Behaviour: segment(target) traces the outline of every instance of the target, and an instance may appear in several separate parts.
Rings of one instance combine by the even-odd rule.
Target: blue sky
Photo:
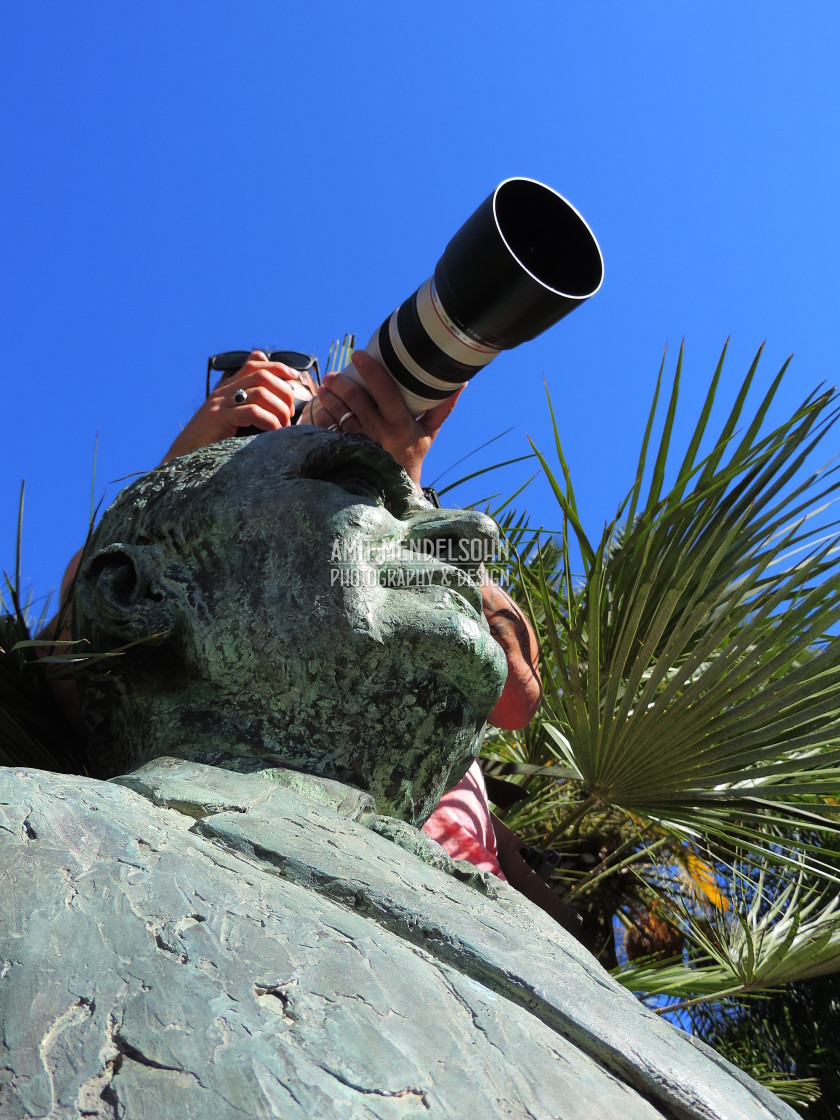
[[[423,5],[266,2],[118,5],[99,0],[73,5],[34,2],[6,7],[2,20],[3,279],[2,300],[4,463],[0,488],[0,567],[12,571],[20,480],[27,479],[21,574],[36,597],[57,586],[65,562],[85,536],[93,491],[110,501],[126,477],[153,467],[202,398],[205,357],[215,351],[261,344],[316,351],[324,361],[331,338],[353,329],[364,339],[430,272],[449,238],[498,182],[514,174],[541,179],[568,197],[587,219],[603,249],[607,276],[597,297],[540,338],[499,358],[472,382],[427,460],[426,482],[488,438],[512,426],[506,439],[447,476],[527,451],[526,435],[551,448],[542,378],[550,386],[584,521],[596,536],[632,482],[641,434],[664,345],[673,359],[684,336],[687,350],[679,442],[683,442],[725,338],[732,336],[723,396],[730,398],[758,346],[766,339],[762,384],[795,353],[781,411],[822,381],[836,382],[839,240],[837,215],[840,8],[834,3],[642,4],[431,0]],[[524,466],[462,490],[462,502],[514,489],[528,472]],[[545,485],[534,485],[520,502],[538,523],[557,525],[556,508]]]

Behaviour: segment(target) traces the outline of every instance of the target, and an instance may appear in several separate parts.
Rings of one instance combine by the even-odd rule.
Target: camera
[[[596,239],[578,211],[555,190],[533,179],[517,177],[503,180],[449,241],[431,276],[375,331],[365,349],[390,372],[411,412],[418,415],[445,400],[502,352],[533,338],[570,313],[598,290],[603,280],[603,258]],[[342,372],[364,386],[352,363]]]

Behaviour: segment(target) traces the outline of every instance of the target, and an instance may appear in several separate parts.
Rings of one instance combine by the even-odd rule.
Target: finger
[[[319,392],[319,400],[329,402],[327,406],[337,422],[348,411],[352,412],[358,421],[358,427],[353,429],[363,432],[378,442],[382,442],[383,420],[376,403],[363,388],[342,374],[333,374],[326,378]]]
[[[449,397],[424,414],[419,423],[424,432],[433,439],[437,434],[443,423],[453,411],[461,395],[466,388],[466,383]]]
[[[300,371],[279,362],[268,362],[264,368],[286,381],[295,381],[303,383]]]
[[[260,352],[254,352],[245,364],[231,376],[226,379],[226,384],[262,370],[267,370],[279,379],[286,381],[300,381],[300,372],[280,362],[269,362],[265,356],[255,357]]]
[[[397,384],[383,366],[364,351],[355,351],[353,357],[353,363],[376,403],[382,416],[388,423],[395,424],[402,423],[408,418],[413,419],[403,399]]]
[[[314,411],[314,423],[318,426],[324,428],[337,427],[338,419],[345,410],[340,400],[330,393],[326,401],[323,394],[319,393],[317,397],[320,407]]]
[[[288,426],[294,409],[294,398],[285,383],[279,383],[283,389],[283,393],[276,392],[273,387],[257,384],[244,390],[246,394],[246,401],[240,403],[235,400],[235,396],[231,394],[230,401],[231,407],[237,411],[237,419],[241,426],[246,426],[244,421],[239,421],[239,416],[247,414],[251,410],[256,409],[261,415],[265,414],[273,416],[278,421],[270,427]],[[255,426],[262,426],[255,421]]]
[[[331,418],[331,423],[337,424],[340,430],[344,432],[352,431],[357,433],[363,429],[361,423],[347,403],[327,387],[319,396],[319,400],[322,406]]]
[[[312,399],[312,388],[301,380],[297,371],[281,363],[266,363],[256,368],[243,379],[238,381],[238,385],[263,385],[284,401],[288,402],[292,414],[307,401]]]
[[[345,410],[340,416],[338,422],[339,430],[344,433],[361,434],[366,434],[363,429],[362,425],[355,413],[349,410]]]
[[[291,406],[295,398],[295,386],[288,380],[276,375],[267,364],[262,367],[249,370],[246,365],[238,374],[224,382],[215,392],[220,393],[225,399],[229,399],[232,394],[241,389],[247,392],[253,392],[260,388],[286,402]]]
[[[260,362],[267,363],[267,356],[263,351],[257,350],[253,350],[249,355],[244,364],[236,370],[232,371],[223,371],[218,383],[217,388],[235,379],[247,369],[249,365],[253,366]]]
[[[288,417],[284,420],[273,411],[251,402],[236,408],[235,414],[236,428],[256,427],[263,431],[276,430],[288,426]]]

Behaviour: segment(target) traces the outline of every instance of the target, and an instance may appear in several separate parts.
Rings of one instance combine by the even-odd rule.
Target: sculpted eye
[[[384,507],[388,505],[387,496],[382,486],[371,478],[359,473],[348,472],[341,472],[339,477],[330,480],[338,485],[347,492],[372,501]]]
[[[414,510],[418,495],[413,483],[388,453],[365,437],[348,435],[319,447],[300,464],[299,477],[328,482],[365,501],[383,507],[395,518],[402,519]]]
[[[337,486],[346,492],[367,501],[391,510],[392,502],[385,480],[374,470],[369,470],[363,464],[347,463],[319,473],[319,479]]]

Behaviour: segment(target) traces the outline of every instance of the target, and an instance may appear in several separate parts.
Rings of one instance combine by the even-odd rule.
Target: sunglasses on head
[[[219,353],[208,358],[206,378],[206,398],[210,393],[211,373],[215,371],[222,374],[222,380],[228,378],[245,365],[252,351],[236,350]],[[314,372],[316,380],[320,385],[320,375],[317,357],[300,352],[281,350],[265,350],[266,358],[269,362],[278,362],[302,373]]]

